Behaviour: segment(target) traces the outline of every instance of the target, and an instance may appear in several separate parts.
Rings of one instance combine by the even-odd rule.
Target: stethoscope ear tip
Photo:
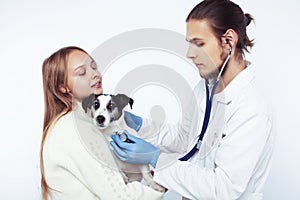
[[[228,38],[226,38],[226,44],[229,44],[230,48],[228,56],[229,55],[231,55],[232,51],[233,48],[231,43],[230,42]]]

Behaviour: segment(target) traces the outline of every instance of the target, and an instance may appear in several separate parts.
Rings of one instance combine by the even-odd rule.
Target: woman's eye
[[[86,70],[85,69],[82,69],[79,71],[79,75],[82,76],[86,74]]]
[[[95,61],[92,61],[91,64],[91,68],[93,69],[97,69],[97,65]]]

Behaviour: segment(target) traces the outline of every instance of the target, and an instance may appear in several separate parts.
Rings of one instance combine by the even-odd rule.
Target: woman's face
[[[102,83],[102,77],[100,73],[97,68],[97,66],[95,62],[90,56],[83,52],[79,50],[75,50],[70,53],[68,58],[67,83],[67,88],[70,92],[74,99],[75,100],[80,102],[92,93],[99,94],[103,92]]]
[[[218,75],[218,70],[222,64],[226,56],[222,47],[220,44],[220,39],[216,38],[207,20],[192,20],[187,21],[187,41],[190,43],[187,55],[188,58],[192,59],[199,71],[200,76],[206,79],[214,78]]]

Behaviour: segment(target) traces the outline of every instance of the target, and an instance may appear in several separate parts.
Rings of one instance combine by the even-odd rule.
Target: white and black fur
[[[98,95],[92,94],[83,100],[82,105],[84,110],[88,115],[92,117],[94,124],[99,128],[101,133],[105,136],[108,141],[111,141],[111,135],[119,131],[126,130],[130,133],[138,137],[136,131],[127,126],[123,116],[124,112],[124,108],[129,104],[132,109],[133,99],[124,94],[110,95],[112,94],[102,94]],[[131,182],[134,181],[141,181],[143,177],[144,179],[149,186],[158,191],[163,192],[166,190],[164,188],[153,181],[149,166],[147,165],[136,165],[123,162],[116,158],[116,160],[119,166],[125,174],[124,177],[125,181]]]

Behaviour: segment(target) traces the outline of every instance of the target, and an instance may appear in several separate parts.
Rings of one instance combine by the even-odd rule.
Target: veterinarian
[[[109,146],[103,135],[103,139],[99,135],[99,131],[95,126],[86,116],[80,105],[83,99],[87,97],[92,93],[101,94],[103,90],[102,85],[102,77],[95,62],[83,49],[76,47],[66,47],[57,51],[44,61],[42,70],[43,74],[44,101],[45,105],[43,132],[40,157],[42,196],[43,200],[100,200],[125,199],[129,200],[136,199],[147,199],[151,200],[162,199],[163,193],[158,192],[136,181],[131,182],[126,184],[116,164]],[[79,130],[84,131],[84,136],[88,137],[93,136],[99,136],[95,148],[99,150],[99,159],[92,154],[82,142],[85,138],[80,136]],[[92,137],[91,142],[96,142]]]
[[[132,143],[122,142],[118,136],[113,135],[111,144],[117,157],[126,162],[138,164],[150,164],[155,168],[154,180],[163,186],[180,194],[186,199],[219,199],[226,200],[241,199],[246,200],[263,198],[262,189],[269,173],[274,142],[274,136],[272,132],[272,120],[270,112],[266,103],[255,87],[253,67],[245,59],[245,53],[253,46],[253,42],[247,37],[246,28],[253,20],[250,14],[245,14],[238,5],[228,0],[204,0],[192,9],[186,20],[187,24],[187,33],[186,38],[189,43],[187,55],[194,63],[203,79],[196,87],[195,92],[197,99],[197,105],[190,104],[190,109],[186,111],[190,116],[184,115],[181,125],[177,128],[170,125],[163,125],[159,127],[151,121],[126,112],[125,119],[128,125],[136,130],[143,139],[137,138],[127,133],[128,138]],[[197,110],[197,106],[200,106],[199,113],[200,119],[193,124],[193,120],[198,119],[193,116],[193,110]],[[170,159],[175,153],[180,153],[176,160]]]

